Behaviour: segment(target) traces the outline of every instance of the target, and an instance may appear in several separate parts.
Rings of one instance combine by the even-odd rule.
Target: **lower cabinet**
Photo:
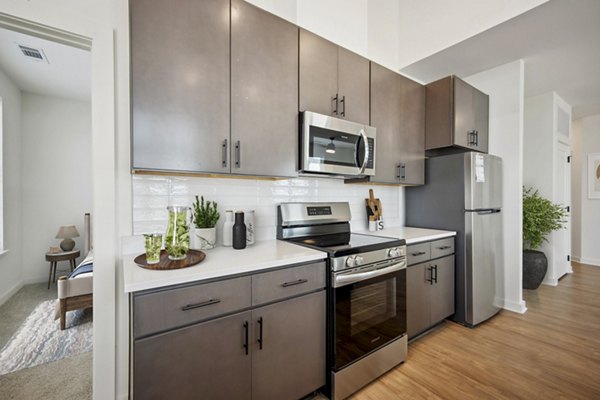
[[[185,399],[222,400],[241,399],[264,400],[297,400],[325,385],[326,317],[325,264],[320,262],[272,271],[252,276],[187,286],[133,295],[133,316],[132,389],[133,399]],[[171,314],[179,311],[190,320],[164,318],[163,313]],[[140,320],[145,319],[158,319],[162,323],[152,325]],[[150,304],[154,304],[155,316],[144,312]],[[227,287],[238,292],[236,297],[222,291]],[[175,323],[190,325],[180,328],[168,327]],[[203,318],[206,320],[194,323],[193,318]],[[160,300],[170,304],[160,307]],[[171,329],[161,333],[160,329]]]
[[[407,332],[409,339],[425,331],[453,314],[455,310],[455,255],[451,255],[408,266],[407,271]],[[408,253],[411,254],[411,247],[420,248],[423,244],[413,246],[409,246]],[[420,257],[423,251],[414,252]]]
[[[134,399],[141,399],[247,399],[251,399],[251,367],[252,363],[250,352],[246,353],[244,346],[251,319],[251,312],[245,312],[136,341],[134,345]]]
[[[252,348],[252,399],[299,399],[325,384],[325,321],[326,300],[325,291],[316,293],[252,310],[254,338]]]

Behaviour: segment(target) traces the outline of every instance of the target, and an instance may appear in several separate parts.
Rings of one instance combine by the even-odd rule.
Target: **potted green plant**
[[[561,205],[555,204],[543,197],[539,196],[538,191],[531,188],[523,188],[523,289],[537,289],[543,280],[547,271],[548,266],[548,262],[544,253],[536,250],[547,240],[546,236],[553,231],[563,228],[565,223],[566,211]]]
[[[217,209],[217,203],[214,201],[205,201],[203,196],[199,198],[196,194],[195,201],[192,208],[193,212],[193,221],[195,228],[193,238],[193,248],[203,250],[214,248],[216,243],[216,225],[220,216],[220,215]]]

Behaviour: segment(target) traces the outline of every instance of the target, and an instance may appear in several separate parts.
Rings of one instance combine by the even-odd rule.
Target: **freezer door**
[[[501,272],[503,265],[502,212],[481,211],[479,212],[465,212],[465,228],[466,254],[465,261],[466,321],[470,325],[476,325],[488,319],[500,310],[496,305],[496,274]]]
[[[464,154],[465,170],[465,210],[471,210],[497,208],[502,208],[502,159],[496,156],[475,152],[470,152]]]

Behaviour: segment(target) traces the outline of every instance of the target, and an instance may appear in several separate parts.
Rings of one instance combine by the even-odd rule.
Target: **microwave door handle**
[[[363,161],[362,165],[359,169],[358,175],[359,174],[360,175],[364,173],[368,161],[370,156],[370,151],[369,146],[368,139],[363,128],[359,132],[363,140],[365,148],[365,152]],[[359,142],[358,140],[357,145],[358,147],[360,140]]]

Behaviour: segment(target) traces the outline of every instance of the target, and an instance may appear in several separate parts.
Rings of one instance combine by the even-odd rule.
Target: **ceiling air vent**
[[[48,63],[48,61],[42,49],[37,49],[22,45],[18,45],[18,46],[23,54],[25,56],[33,60],[38,61],[42,61]]]

